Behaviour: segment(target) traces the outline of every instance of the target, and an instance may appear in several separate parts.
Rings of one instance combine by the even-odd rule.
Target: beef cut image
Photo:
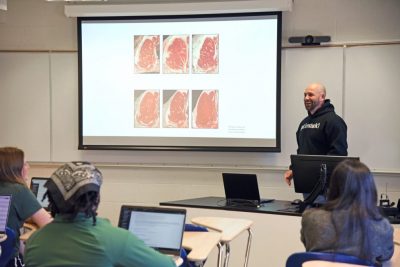
[[[135,35],[134,38],[134,73],[160,73],[160,36],[156,35]]]
[[[134,127],[141,128],[160,128],[160,113],[159,108],[160,94],[158,90],[136,90],[134,94]]]
[[[192,128],[205,129],[218,129],[218,123],[219,119],[218,114],[218,105],[219,107],[218,98],[218,90],[202,90],[204,91],[193,90],[192,93],[193,96],[192,103],[196,103],[193,110],[192,119]]]
[[[183,73],[185,74],[189,72],[189,62],[188,64],[189,58],[189,35],[164,35],[163,38],[163,73]]]
[[[219,34],[205,35],[192,35],[192,59],[193,73],[199,73],[214,74],[219,72]]]
[[[163,127],[168,128],[188,128],[189,121],[188,112],[188,90],[163,90]]]

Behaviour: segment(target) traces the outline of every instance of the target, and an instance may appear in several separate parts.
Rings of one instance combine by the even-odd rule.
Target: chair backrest
[[[7,237],[4,241],[0,243],[1,249],[0,262],[0,266],[5,266],[9,261],[12,257],[14,253],[16,239],[15,232],[11,229],[7,227],[6,228],[6,233]]]
[[[368,261],[360,259],[360,258],[350,255],[335,253],[313,252],[299,252],[293,254],[287,259],[286,263],[286,267],[301,267],[304,262],[315,260],[329,261],[331,262],[346,263],[355,264],[365,266],[370,266],[372,267],[376,265]]]
[[[208,230],[207,228],[202,226],[191,224],[185,224],[185,228],[184,231],[189,232],[207,232]]]

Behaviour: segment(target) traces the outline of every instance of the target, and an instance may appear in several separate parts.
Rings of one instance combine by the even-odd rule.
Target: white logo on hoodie
[[[307,128],[311,128],[318,129],[320,127],[320,123],[307,123],[303,125],[302,124],[300,131]]]

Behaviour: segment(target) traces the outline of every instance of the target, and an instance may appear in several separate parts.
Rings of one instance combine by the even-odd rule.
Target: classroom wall
[[[306,115],[302,101],[303,88],[310,82],[319,81],[325,84],[338,113],[343,116],[348,125],[349,154],[360,157],[373,169],[380,194],[387,192],[391,200],[396,202],[400,195],[400,108],[396,101],[400,96],[399,84],[400,54],[400,2],[396,0],[299,0],[293,1],[293,11],[283,13],[282,88],[282,153],[156,152],[130,151],[78,151],[78,115],[76,19],[65,17],[63,3],[47,3],[42,0],[8,0],[8,10],[0,13],[0,146],[14,145],[24,149],[31,164],[31,176],[48,176],[63,162],[73,160],[89,160],[98,164],[105,177],[99,214],[110,219],[116,225],[120,204],[156,205],[163,201],[214,195],[223,196],[221,172],[226,171],[249,172],[258,174],[262,196],[280,199],[292,199],[300,197],[283,182],[283,173],[289,163],[289,155],[296,152],[295,133],[299,121]],[[330,35],[335,46],[314,48],[293,48],[287,42],[288,36],[303,36],[307,34],[320,35]],[[388,42],[384,45],[375,45],[377,42]]]

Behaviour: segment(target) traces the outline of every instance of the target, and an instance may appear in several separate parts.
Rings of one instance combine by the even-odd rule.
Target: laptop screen
[[[186,210],[182,209],[174,209],[154,207],[122,206],[119,221],[119,226],[128,230],[141,240],[147,245],[165,254],[178,255],[180,254],[185,223],[186,214]]]
[[[11,199],[11,195],[0,195],[0,234],[4,234],[6,232],[6,228],[8,219],[9,210]]]
[[[49,178],[41,177],[32,177],[30,185],[30,188],[33,193],[36,197],[39,202],[43,208],[48,209],[49,202],[47,196],[44,200],[43,197],[46,192],[48,188],[44,187],[45,183],[47,182]]]
[[[247,200],[251,201],[260,202],[260,198],[259,191],[256,174],[249,174],[227,173],[222,173],[223,179],[225,194],[227,201],[238,200]]]

